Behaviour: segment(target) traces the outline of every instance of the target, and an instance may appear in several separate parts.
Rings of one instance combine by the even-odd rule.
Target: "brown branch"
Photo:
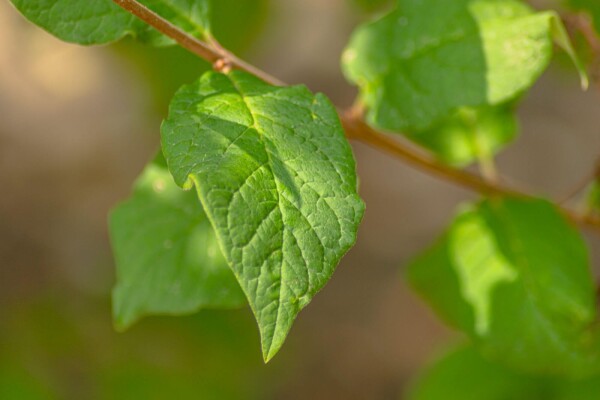
[[[533,198],[534,196],[484,179],[480,176],[442,164],[430,155],[415,149],[375,130],[366,124],[356,110],[352,109],[346,112],[340,112],[340,117],[348,138],[360,141],[381,151],[385,152],[405,161],[412,166],[463,187],[487,195],[495,195]],[[284,85],[284,83],[254,66],[247,63],[221,47],[214,39],[209,38],[210,44],[189,35],[159,15],[150,10],[136,0],[113,0],[115,3],[172,39],[188,50],[209,62],[219,70],[230,68],[246,71],[273,85]],[[556,205],[570,221],[588,226],[600,232],[600,219],[587,215],[578,214],[573,211]]]
[[[174,40],[181,46],[205,60],[213,64],[217,69],[229,66],[233,68],[245,71],[271,84],[280,86],[285,84],[284,83],[252,65],[240,59],[233,54],[223,48],[213,39],[208,37],[210,44],[196,38],[188,34],[184,31],[145,6],[136,0],[112,0],[118,5],[130,13],[136,16],[160,32]]]
[[[489,195],[501,195],[521,197],[532,197],[521,192],[485,180],[478,175],[454,168],[440,162],[429,154],[417,150],[411,146],[394,139],[373,129],[362,120],[352,115],[352,113],[347,113],[342,116],[342,122],[349,138],[360,141],[370,146],[402,159],[411,164],[427,172],[459,185],[478,192]]]
[[[485,180],[481,176],[473,174],[463,170],[456,169],[441,163],[431,156],[422,152],[417,151],[410,146],[381,133],[375,130],[362,121],[346,115],[342,118],[348,137],[362,142],[372,147],[401,159],[414,166],[446,181],[452,182],[458,185],[485,195],[491,195],[508,196],[524,198],[535,198],[534,195]],[[600,232],[600,219],[591,215],[577,213],[567,208],[556,205],[559,210],[572,222],[592,228]]]

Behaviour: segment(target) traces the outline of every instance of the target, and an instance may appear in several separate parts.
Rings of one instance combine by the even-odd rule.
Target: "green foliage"
[[[204,307],[225,308],[240,306],[245,303],[243,295],[220,250],[213,230],[194,192],[184,192],[175,184],[164,163],[160,158],[147,167],[135,184],[132,197],[117,207],[110,215],[110,230],[117,267],[117,282],[113,296],[113,311],[116,327],[124,329],[146,314],[178,314],[189,313]]]
[[[517,135],[518,124],[511,104],[493,107],[485,106],[477,108],[459,108],[451,115],[429,129],[422,131],[406,133],[407,137],[432,151],[439,159],[449,164],[460,166],[464,166],[481,159],[491,158]]]
[[[550,203],[540,200],[501,199],[493,198],[468,208],[459,214],[449,229],[435,245],[412,263],[409,272],[411,283],[431,305],[447,322],[471,335],[484,353],[509,365],[528,371],[577,374],[588,371],[597,361],[596,345],[591,328],[596,316],[595,291],[589,268],[587,250],[581,236],[563,218]]]
[[[111,213],[110,230],[117,266],[117,284],[113,292],[115,325],[122,330],[147,314],[185,314],[204,308],[230,308],[249,303],[259,327],[264,361],[270,360],[281,347],[297,315],[328,282],[341,258],[353,246],[365,207],[357,193],[355,163],[336,110],[324,95],[311,93],[305,86],[275,87],[226,63],[225,73],[208,72],[176,92],[161,130],[163,157],[148,165],[135,184],[132,196]],[[475,345],[452,354],[433,367],[412,394],[414,399],[588,399],[600,397],[599,378],[573,382],[547,379],[544,374],[579,376],[600,372],[596,301],[586,247],[581,237],[550,202],[534,199],[490,197],[463,210],[440,240],[409,266],[409,281],[445,320],[471,337]],[[403,134],[434,153],[441,161],[461,168],[477,160],[488,163],[517,133],[515,105],[549,65],[554,42],[570,56],[580,73],[584,88],[588,78],[555,11],[535,11],[521,0],[397,0],[397,9],[356,29],[343,56],[344,74],[360,89],[359,101],[371,126]],[[141,42],[159,46],[174,43],[109,0],[11,0],[25,17],[63,40],[86,45],[110,43],[129,36]],[[267,0],[140,0],[145,5],[192,36],[214,47],[213,34],[229,47],[248,45],[257,22],[265,16]],[[194,380],[168,374],[132,363],[104,370],[100,379],[108,382],[105,398],[187,396],[201,389],[206,397],[223,398],[240,394]],[[166,61],[153,63],[146,73],[161,79],[159,92],[169,93],[186,78],[194,78],[209,66],[163,48]],[[28,396],[24,375],[17,369],[10,374],[0,368],[0,382],[13,381],[2,391],[21,397]],[[569,7],[587,10],[599,25],[600,9],[596,0],[566,0]],[[378,10],[388,4],[388,0],[351,0],[368,11]],[[597,183],[588,194],[588,207],[597,214],[600,195]],[[46,386],[31,389],[45,395]]]
[[[447,354],[426,370],[416,383],[406,398],[410,400],[447,400],[451,399],[472,400],[549,400],[546,384],[551,384],[551,380],[535,379],[514,372],[504,367],[492,363],[484,359],[473,346],[464,346]]]
[[[32,400],[47,400],[54,399],[49,388],[45,387],[43,383],[31,377],[31,375],[25,370],[13,364],[11,365],[0,365],[0,399],[7,399]]]
[[[204,310],[196,314],[177,318],[157,317],[145,319],[125,333],[115,333],[107,316],[107,299],[71,291],[60,284],[51,289],[49,295],[40,293],[3,308],[0,333],[0,400],[57,400],[70,398],[108,400],[162,400],[166,399],[189,400],[260,400],[272,398],[269,381],[288,378],[289,372],[265,368],[255,343],[258,339],[253,319],[246,310]]]
[[[143,41],[158,45],[168,44],[173,42],[164,37],[144,23],[118,6],[111,0],[11,0],[17,9],[28,19],[64,41],[86,45],[103,44],[119,40],[128,35],[132,35]],[[140,0],[143,4],[194,36],[205,38],[210,32],[209,9],[210,5],[209,0]]]
[[[531,86],[547,66],[551,56],[553,35],[572,53],[570,46],[564,39],[564,32],[555,14],[551,12],[534,12],[519,0],[427,0],[423,1],[399,0],[397,9],[378,20],[365,24],[356,30],[343,56],[343,68],[348,79],[359,86],[361,99],[367,108],[367,116],[370,123],[380,128],[393,131],[426,129],[458,107],[489,105],[497,105],[513,99]]]
[[[334,107],[322,94],[313,95],[303,86],[282,88],[268,85],[246,73],[234,71],[228,75],[209,72],[194,84],[184,87],[175,95],[162,130],[163,151],[176,182],[185,188],[195,187],[219,238],[223,251],[248,299],[259,325],[265,360],[269,360],[280,348],[297,314],[328,281],[341,257],[353,245],[364,207],[358,195],[354,160]]]
[[[504,367],[493,363],[483,358],[473,346],[464,346],[448,353],[426,371],[415,384],[407,398],[411,400],[446,400],[450,399],[475,400],[592,400],[600,398],[600,380],[596,378],[572,381],[553,377],[543,377],[520,374]]]

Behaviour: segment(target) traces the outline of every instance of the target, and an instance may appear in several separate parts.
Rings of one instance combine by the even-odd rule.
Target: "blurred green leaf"
[[[587,249],[579,233],[562,217],[551,203],[541,200],[500,199],[494,198],[468,208],[459,214],[449,229],[436,244],[413,262],[409,268],[409,279],[416,289],[447,322],[471,335],[485,354],[513,367],[536,372],[584,374],[596,369],[598,359],[597,344],[591,327],[596,317],[595,291],[589,268]]]
[[[565,382],[557,389],[557,400],[595,400],[600,399],[600,377],[594,377],[588,379],[577,381]]]
[[[42,296],[34,301],[30,297],[1,310],[7,312],[0,323],[0,394],[1,400],[83,399],[114,400],[161,399],[256,400],[268,398],[272,387],[268,382],[285,380],[286,369],[265,368],[253,343],[257,340],[254,320],[246,310],[205,310],[192,315],[178,318],[154,317],[145,319],[125,333],[117,334],[111,326],[105,297],[94,299],[69,291],[63,283],[59,290],[52,290],[52,296]]]
[[[211,11],[212,33],[225,48],[238,52],[244,50],[255,44],[257,35],[260,31],[266,21],[271,0],[211,0]]]
[[[132,197],[117,207],[110,215],[110,232],[117,265],[117,283],[113,295],[113,309],[115,324],[120,329],[124,329],[146,314],[177,314],[190,313],[204,307],[227,308],[240,306],[245,303],[244,297],[220,250],[213,230],[195,193],[182,191],[174,182],[164,163],[160,158],[146,168],[136,183]]]
[[[32,377],[30,373],[20,368],[14,362],[9,365],[0,365],[0,399],[13,400],[11,399],[22,400],[48,400],[56,398],[50,389],[45,386],[41,381]]]
[[[462,167],[482,158],[491,158],[513,139],[517,133],[518,125],[512,105],[504,105],[500,106],[485,106],[477,108],[459,108],[449,117],[441,121],[430,129],[406,134],[409,138],[432,151],[439,159],[449,164]]]
[[[260,328],[264,359],[270,360],[282,345],[297,314],[328,281],[341,258],[355,242],[358,225],[362,217],[364,206],[358,195],[355,163],[336,111],[327,98],[321,94],[314,95],[303,86],[287,87],[271,86],[246,73],[234,71],[227,75],[207,71],[195,84],[184,86],[175,96],[161,131],[163,150],[176,182],[187,189],[194,186],[216,231],[225,254],[247,296]]]
[[[124,40],[111,47],[123,58],[133,65],[137,76],[144,78],[145,85],[153,91],[153,113],[165,116],[170,100],[179,87],[194,80],[202,73],[211,69],[211,65],[194,54],[178,46],[148,46],[132,40]],[[213,34],[224,47],[236,53],[243,53],[254,43],[261,32],[268,14],[270,0],[211,0],[211,17]]]
[[[513,0],[398,0],[398,8],[380,19],[361,26],[354,33],[342,59],[343,69],[348,79],[359,86],[361,100],[367,106],[367,120],[376,127],[393,131],[426,129],[458,107],[501,104],[516,97],[531,86],[545,69],[551,58],[553,36],[574,58],[574,53],[566,38],[560,21],[553,12],[533,12],[524,2]]]
[[[600,398],[600,377],[597,376],[580,380],[563,379],[555,376],[531,375],[520,373],[485,359],[474,346],[466,345],[450,351],[423,372],[409,390],[407,400],[447,400],[451,399],[472,400],[595,400]]]
[[[425,371],[421,375],[409,392],[407,400],[448,400],[452,399],[471,400],[544,400],[555,399],[554,392],[555,385],[551,379],[535,378],[516,373],[504,367],[492,363],[484,359],[473,346],[465,346],[448,353]]]

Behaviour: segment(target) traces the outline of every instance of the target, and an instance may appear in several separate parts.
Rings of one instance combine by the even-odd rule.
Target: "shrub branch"
[[[504,186],[498,182],[492,182],[479,175],[451,167],[438,161],[429,152],[391,137],[374,129],[365,123],[361,114],[354,109],[343,111],[338,110],[347,138],[361,142],[404,161],[412,166],[451,183],[488,196],[512,196],[532,199],[534,195]],[[221,71],[229,69],[235,69],[247,72],[273,85],[283,86],[285,83],[239,58],[229,51],[223,48],[214,38],[210,37],[205,41],[193,37],[136,0],[112,0],[118,5],[127,11],[136,16],[160,32],[174,40],[182,47],[211,63],[216,70]],[[562,211],[565,216],[575,223],[592,228],[600,234],[600,219],[586,214],[581,214],[556,204],[557,208]]]

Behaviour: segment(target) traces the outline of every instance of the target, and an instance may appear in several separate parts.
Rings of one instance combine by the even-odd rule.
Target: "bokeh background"
[[[153,49],[127,41],[107,47],[86,48],[62,43],[23,19],[6,0],[0,0],[0,399],[400,399],[425,365],[462,337],[446,329],[405,285],[402,266],[442,231],[459,203],[477,196],[436,179],[362,145],[354,143],[363,197],[368,206],[357,245],[344,259],[329,284],[300,315],[281,353],[266,366],[262,362],[256,325],[248,309],[236,311],[202,311],[189,317],[150,317],[123,333],[113,331],[110,310],[110,291],[116,277],[107,232],[107,212],[128,195],[132,182],[158,149],[159,127],[171,95],[179,85],[194,80],[208,65],[179,49]],[[353,27],[376,11],[382,0],[222,0],[216,10],[216,37],[245,57],[288,83],[306,83],[312,90],[324,92],[342,107],[352,103],[356,91],[343,80],[338,59]],[[600,92],[582,92],[572,67],[558,62],[537,84],[520,109],[522,135],[499,159],[500,169],[516,183],[559,198],[592,169],[600,152]],[[586,234],[597,264],[600,245],[599,238]]]

